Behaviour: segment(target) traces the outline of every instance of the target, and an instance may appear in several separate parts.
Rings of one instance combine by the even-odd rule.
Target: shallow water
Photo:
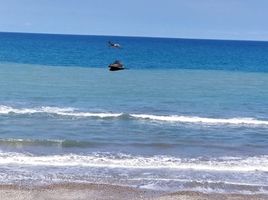
[[[43,58],[37,59],[28,46],[35,40],[28,35],[30,42],[24,39],[16,44],[24,41],[26,47],[24,60],[15,60],[23,56],[12,57],[12,64],[0,51],[1,59],[7,61],[0,63],[0,183],[35,184],[46,184],[65,181],[76,182],[110,183],[143,188],[169,190],[195,190],[209,192],[267,193],[268,187],[268,131],[268,78],[265,67],[260,70],[244,70],[232,71],[228,70],[188,69],[170,67],[171,63],[164,69],[146,67],[110,73],[106,67],[100,68],[87,67],[82,64],[75,66],[77,59],[70,59],[69,67],[49,66],[50,60],[41,64]],[[253,51],[257,48],[267,48],[265,44],[241,43]],[[171,45],[170,41],[160,40],[159,45]],[[203,43],[195,48],[204,48],[212,42]],[[57,66],[64,58],[50,61]],[[229,47],[236,56],[238,47]],[[137,45],[139,39],[128,39]],[[63,43],[68,45],[67,41],[76,43],[65,38]],[[265,59],[260,60],[256,59],[256,66]],[[39,54],[45,57],[50,55],[51,48],[47,55]],[[89,60],[88,66],[96,61]],[[152,66],[157,61],[152,58]],[[31,64],[26,64],[29,60]]]

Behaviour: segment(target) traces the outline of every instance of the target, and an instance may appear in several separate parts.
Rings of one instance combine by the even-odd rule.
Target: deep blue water
[[[33,64],[64,66],[72,66],[93,67],[104,68],[116,59],[122,60],[126,66],[132,69],[189,69],[247,71],[254,72],[268,72],[268,42],[250,41],[239,41],[178,39],[156,38],[126,37],[104,36],[87,36],[36,34],[8,33],[0,33],[0,61],[5,62]],[[117,49],[107,48],[107,41],[119,42],[122,46],[122,49]]]
[[[110,183],[150,189],[176,190],[198,190],[208,192],[268,193],[268,80],[267,69],[268,42],[227,41],[144,38],[89,36],[80,36],[0,33],[0,183],[25,184],[46,184],[58,182],[79,182]],[[129,69],[118,72],[108,72],[107,65],[119,57]],[[109,39],[122,45],[123,49],[113,49],[106,46]]]

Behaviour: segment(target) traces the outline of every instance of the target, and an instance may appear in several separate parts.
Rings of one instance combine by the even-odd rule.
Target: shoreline
[[[262,194],[253,194],[249,195],[243,194],[233,194],[211,193],[205,193],[190,191],[182,191],[169,193],[167,192],[161,192],[150,190],[146,190],[133,188],[125,186],[121,186],[102,184],[73,183],[58,183],[60,184],[55,184],[39,186],[15,185],[0,185],[0,196],[1,200],[21,200],[25,199],[30,200],[38,199],[61,200],[69,200],[73,199],[86,200],[91,199],[106,200],[110,199],[119,200],[129,199],[127,200],[137,200],[141,199],[148,200],[268,200],[268,195]]]

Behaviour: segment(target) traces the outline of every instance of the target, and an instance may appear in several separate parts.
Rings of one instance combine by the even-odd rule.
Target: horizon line
[[[0,31],[0,33],[11,33],[18,34],[32,34],[51,35],[57,35],[76,36],[90,36],[109,37],[124,37],[143,38],[150,38],[169,39],[173,39],[192,40],[209,40],[228,41],[236,41],[255,42],[268,42],[268,40],[263,40],[245,39],[233,39],[215,38],[200,38],[182,37],[175,37],[153,36],[149,36],[131,35],[118,35],[102,34],[98,35],[94,34],[85,34],[67,33],[60,33],[42,32],[30,32],[4,31]]]

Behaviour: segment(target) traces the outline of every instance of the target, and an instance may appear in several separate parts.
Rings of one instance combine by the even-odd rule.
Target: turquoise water
[[[268,193],[268,186],[268,134],[268,93],[266,65],[267,43],[254,42],[207,41],[134,38],[116,38],[124,49],[111,49],[105,46],[110,37],[63,36],[6,34],[1,39],[0,68],[0,183],[19,184],[46,184],[58,182],[82,182],[107,183],[159,190],[193,190],[211,192]],[[130,69],[118,72],[109,72],[106,66],[116,56],[123,56]],[[163,67],[160,55],[164,49],[169,56]],[[131,44],[143,49],[147,53],[140,54],[131,49]],[[216,64],[215,54],[219,54],[224,65]],[[230,59],[229,54],[233,58],[240,58],[240,61],[224,62]],[[146,51],[158,45],[159,52]],[[188,55],[177,59],[177,53]],[[223,53],[222,45],[229,50]],[[47,51],[41,48],[46,44]],[[194,57],[191,51],[198,55]],[[255,57],[249,59],[246,55]],[[198,62],[201,57],[204,62]],[[139,60],[140,65],[134,65]],[[84,55],[84,50],[89,53]],[[3,46],[7,47],[5,52]]]

